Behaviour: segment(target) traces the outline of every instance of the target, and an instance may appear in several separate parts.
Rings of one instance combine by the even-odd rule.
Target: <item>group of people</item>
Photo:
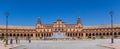
[[[3,43],[6,48],[6,45],[8,45],[8,40],[7,39],[3,39]],[[13,39],[10,39],[10,44],[13,44]]]
[[[3,39],[3,43],[6,48],[6,45],[8,45],[8,40],[7,39]],[[10,42],[10,44],[13,44],[13,39],[11,37]],[[16,44],[18,44],[18,40],[20,44],[20,39],[19,41],[16,37]],[[31,43],[31,39],[29,37],[28,42]]]

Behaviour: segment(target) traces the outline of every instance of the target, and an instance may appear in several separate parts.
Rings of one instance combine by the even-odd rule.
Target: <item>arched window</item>
[[[120,35],[120,31],[118,34]]]
[[[43,38],[43,33],[41,35]]]
[[[77,32],[76,35],[74,36],[77,36]]]
[[[66,33],[67,36],[69,36],[69,33]]]
[[[112,32],[109,34],[112,35]]]
[[[83,36],[83,33],[80,35]]]
[[[96,36],[98,36],[98,33],[96,33]]]
[[[86,35],[87,36],[88,36],[87,32]]]
[[[109,36],[109,33],[107,33],[107,36]]]
[[[3,38],[5,36],[3,32],[2,34]]]
[[[92,35],[95,36],[94,32]]]
[[[80,32],[79,35],[80,37]]]
[[[12,36],[12,33],[10,33],[10,36]]]
[[[20,35],[23,36],[23,34]]]
[[[37,33],[36,36],[37,38]]]
[[[13,36],[16,36],[14,33]]]
[[[102,33],[100,33],[99,36],[102,36]]]
[[[29,37],[29,34],[26,35]]]
[[[91,33],[89,33],[89,36],[91,36]]]
[[[26,36],[26,34],[23,35]]]
[[[19,34],[16,35],[19,36]]]
[[[105,33],[102,34],[105,36]]]
[[[44,32],[44,37],[46,37],[46,34]]]
[[[31,37],[33,37],[33,34],[31,34]]]
[[[114,35],[117,35],[116,31],[115,33],[114,31]]]

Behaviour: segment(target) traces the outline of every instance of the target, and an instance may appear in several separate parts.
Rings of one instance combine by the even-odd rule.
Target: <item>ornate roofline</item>
[[[83,29],[89,29],[102,28],[111,28],[111,24],[104,24],[102,25],[95,25],[87,26],[83,26]],[[120,24],[113,24],[113,28],[120,28]]]
[[[111,25],[109,24],[106,24],[102,25],[93,25],[89,26],[91,25],[87,26],[83,26],[83,29],[90,29],[103,28],[111,28]],[[35,26],[20,26],[8,25],[8,28],[13,29],[35,29]],[[116,28],[120,28],[120,24],[113,24],[113,27]],[[0,25],[0,28],[6,28],[6,25]],[[53,25],[51,24],[41,24],[44,25]],[[67,25],[76,25],[74,24],[64,24]]]

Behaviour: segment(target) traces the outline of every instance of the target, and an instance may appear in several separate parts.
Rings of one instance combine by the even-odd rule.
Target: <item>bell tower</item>
[[[37,24],[41,24],[40,17],[38,17]]]
[[[36,31],[40,32],[41,25],[41,21],[39,16],[37,22],[36,27]]]
[[[77,22],[78,27],[81,28],[83,27],[80,19],[80,17],[79,15]]]

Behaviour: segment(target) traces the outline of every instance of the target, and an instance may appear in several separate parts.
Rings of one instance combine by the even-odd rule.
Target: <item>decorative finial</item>
[[[5,15],[8,16],[9,16],[9,12],[6,12]]]
[[[40,18],[40,16],[37,17]]]
[[[61,19],[59,15],[58,17],[58,21],[61,21]]]
[[[114,12],[112,10],[109,12],[110,16],[113,16]]]
[[[80,18],[80,16],[77,17]]]

